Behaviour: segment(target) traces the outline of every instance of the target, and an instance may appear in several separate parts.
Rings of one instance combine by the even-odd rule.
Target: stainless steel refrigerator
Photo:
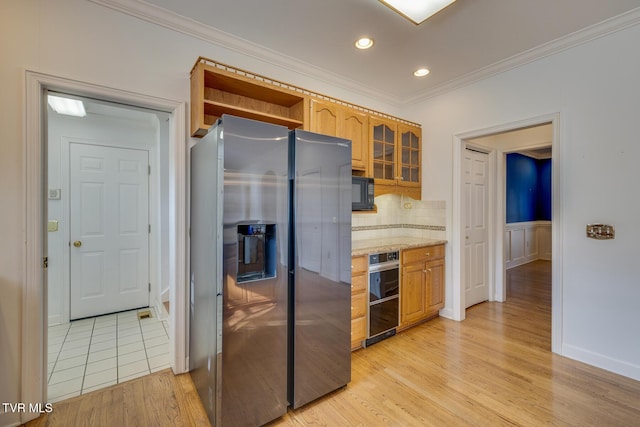
[[[225,115],[191,150],[191,260],[190,359],[191,375],[212,423],[218,426],[259,426],[283,415],[289,406],[297,408],[350,382],[351,146],[349,141]]]

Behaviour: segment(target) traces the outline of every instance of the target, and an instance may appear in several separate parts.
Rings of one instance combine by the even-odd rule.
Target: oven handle
[[[398,261],[391,261],[389,262],[372,265],[369,266],[369,273],[385,271],[395,269],[399,269],[400,265]]]
[[[394,295],[370,302],[369,305],[370,307],[381,303],[387,302],[392,300],[397,299],[399,300],[399,296],[398,294],[394,294]]]

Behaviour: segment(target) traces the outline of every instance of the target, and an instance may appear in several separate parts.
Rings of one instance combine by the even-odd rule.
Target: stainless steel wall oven
[[[369,345],[394,334],[399,322],[399,254],[397,250],[392,252],[378,253],[369,255],[369,314],[367,339],[364,345]]]

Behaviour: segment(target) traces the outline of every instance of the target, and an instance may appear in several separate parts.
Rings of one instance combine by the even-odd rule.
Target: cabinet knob
[[[426,254],[426,256],[430,256],[430,252],[426,252],[425,256]]]

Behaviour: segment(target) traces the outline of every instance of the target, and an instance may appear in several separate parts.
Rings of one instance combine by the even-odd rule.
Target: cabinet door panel
[[[417,263],[404,266],[402,270],[401,298],[401,325],[403,326],[412,323],[421,319],[425,315],[427,296],[425,295],[424,276],[424,263]]]
[[[397,127],[396,123],[376,118],[370,118],[371,142],[373,151],[370,162],[372,174],[377,183],[395,185],[396,183],[396,151],[397,140],[396,142]]]
[[[343,108],[339,124],[339,132],[338,136],[348,139],[352,141],[352,168],[366,171],[368,160],[368,118],[367,114],[350,108]]]
[[[427,295],[428,299],[426,312],[430,313],[441,309],[444,305],[444,278],[445,265],[443,260],[436,260],[426,263],[426,281]]]
[[[310,128],[312,132],[314,132],[332,136],[338,136],[338,106],[334,104],[313,99],[311,102],[311,119]]]
[[[398,148],[399,152],[400,174],[400,178],[399,185],[408,186],[419,186],[421,181],[421,153],[420,155],[421,147],[420,141],[421,135],[421,131],[419,128],[402,125],[398,125],[399,140],[400,140]]]

